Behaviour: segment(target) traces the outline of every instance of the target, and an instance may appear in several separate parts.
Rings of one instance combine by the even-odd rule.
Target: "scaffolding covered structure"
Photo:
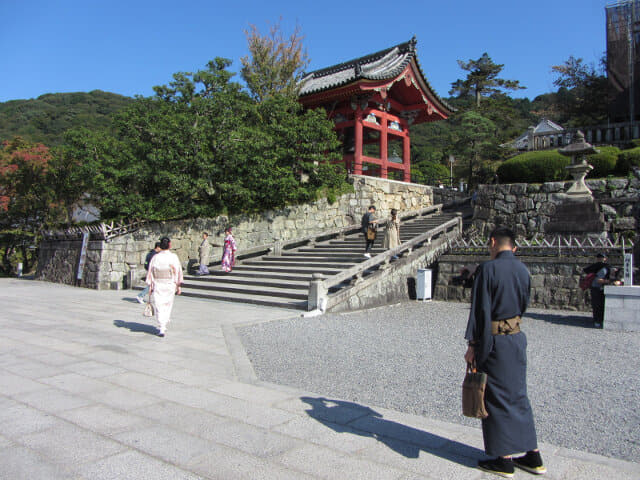
[[[607,42],[607,74],[609,86],[609,116],[610,122],[629,122],[633,125],[638,119],[640,112],[640,58],[638,54],[640,45],[640,0],[625,0],[606,6]]]

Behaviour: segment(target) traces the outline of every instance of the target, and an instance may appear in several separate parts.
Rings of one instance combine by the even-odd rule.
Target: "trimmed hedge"
[[[506,161],[498,168],[497,173],[501,183],[540,183],[564,180],[567,176],[566,166],[570,165],[570,159],[562,155],[555,150],[548,150],[544,151],[536,151],[526,152],[516,156]]]
[[[598,147],[599,153],[587,156],[587,162],[595,168],[588,175],[589,178],[602,178],[614,173],[616,169],[617,158],[620,153],[619,148],[612,146],[605,146],[601,147]]]
[[[623,151],[619,153],[615,169],[615,172],[620,175],[626,175],[630,172],[632,167],[640,167],[640,146],[632,149]]]

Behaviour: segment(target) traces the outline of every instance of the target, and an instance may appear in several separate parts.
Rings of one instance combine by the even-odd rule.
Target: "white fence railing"
[[[607,237],[583,237],[555,235],[557,236],[535,236],[530,239],[520,239],[516,240],[517,252],[522,255],[569,256],[592,254],[602,251],[612,253],[618,251],[622,253],[633,248],[633,242],[621,236],[613,240]],[[452,242],[451,253],[458,254],[487,254],[488,239],[473,237],[471,238],[458,238]]]

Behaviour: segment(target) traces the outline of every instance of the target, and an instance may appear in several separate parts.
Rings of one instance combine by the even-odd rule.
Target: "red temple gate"
[[[423,74],[416,57],[416,37],[410,41],[373,54],[309,73],[303,78],[299,101],[307,108],[324,107],[335,124],[335,128],[343,144],[343,160],[349,173],[362,174],[410,182],[410,125],[447,119],[454,109],[438,96],[431,87]]]

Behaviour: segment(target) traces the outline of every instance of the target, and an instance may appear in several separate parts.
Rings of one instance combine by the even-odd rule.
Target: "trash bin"
[[[432,300],[432,269],[418,269],[417,273],[416,290],[416,299],[425,301],[426,300]]]

